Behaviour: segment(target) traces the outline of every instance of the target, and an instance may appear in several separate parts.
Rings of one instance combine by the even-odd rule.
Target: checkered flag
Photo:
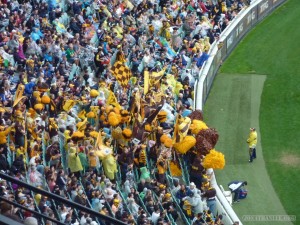
[[[131,72],[130,68],[126,66],[124,61],[119,60],[114,63],[115,64],[111,67],[111,71],[112,73],[116,78],[120,85],[124,88],[126,88],[128,84],[129,80],[131,76]]]

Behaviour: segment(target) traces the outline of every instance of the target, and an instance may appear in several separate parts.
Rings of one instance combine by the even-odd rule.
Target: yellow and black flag
[[[150,88],[151,87],[158,84],[163,76],[165,72],[166,68],[165,66],[161,71],[157,72],[150,72],[147,70],[144,71],[144,94],[147,94]]]
[[[165,66],[161,71],[157,72],[151,72],[150,77],[150,81],[151,85],[155,85],[159,83],[165,72],[166,68]]]
[[[116,78],[120,85],[124,88],[126,88],[128,84],[129,80],[131,76],[131,71],[129,67],[125,65],[126,61],[124,57],[124,54],[120,51],[119,53],[118,51],[117,59],[113,66],[111,67],[111,71],[112,73]]]
[[[69,112],[71,109],[72,108],[76,105],[77,102],[75,100],[69,99],[65,101],[63,105],[63,110],[66,110],[64,111]]]
[[[144,73],[144,95],[146,95],[148,93],[150,85],[150,72],[147,70],[145,70]]]
[[[177,143],[181,142],[187,134],[191,124],[191,119],[188,117],[185,118],[180,115],[178,115],[176,119],[176,124],[175,122],[174,129],[173,142],[174,144]]]
[[[17,87],[17,88],[14,99],[13,106],[14,107],[23,99],[27,97],[25,96],[23,96],[25,88],[25,86],[24,85],[20,83]]]
[[[106,101],[107,105],[114,105],[112,106],[119,108],[117,109],[121,109],[122,108],[118,102],[116,97],[114,93],[111,91],[110,90],[109,95]]]

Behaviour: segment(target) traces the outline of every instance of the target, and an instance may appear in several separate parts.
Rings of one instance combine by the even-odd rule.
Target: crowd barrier
[[[288,0],[257,0],[251,2],[250,6],[239,13],[235,19],[230,24],[222,33],[219,40],[214,42],[209,53],[210,57],[201,69],[197,80],[195,84],[195,95],[194,108],[202,110],[210,91],[212,84],[217,73],[224,60],[225,60],[245,35],[259,22],[275,10],[279,6]],[[240,225],[242,225],[242,223],[237,216],[223,194],[216,182],[214,186],[217,191],[217,206],[218,214],[224,215],[223,220],[226,225],[232,225],[234,221],[239,221]]]

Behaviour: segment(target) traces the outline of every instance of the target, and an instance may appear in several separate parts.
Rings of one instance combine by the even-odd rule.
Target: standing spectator
[[[179,201],[181,206],[183,206],[184,199],[183,201],[183,199],[187,196],[189,196],[192,192],[187,188],[186,187],[184,184],[182,184],[180,190],[176,193],[176,197]]]
[[[79,190],[78,193],[75,198],[74,201],[75,202],[81,205],[86,206],[87,204],[87,198],[85,194],[84,195],[83,190]]]
[[[194,219],[192,221],[192,225],[200,225],[205,224],[205,220],[203,218],[203,213],[201,212],[199,213],[198,213]]]
[[[15,127],[15,142],[16,146],[23,147],[25,143],[25,128],[24,119],[21,113],[22,112],[18,112],[17,116],[17,120],[14,127]]]
[[[1,125],[0,128],[0,154],[4,154],[5,156],[6,158],[7,156],[7,137],[11,130],[11,127],[9,127]]]
[[[247,140],[247,141],[249,148],[249,157],[250,157],[249,161],[250,163],[253,162],[253,159],[256,159],[256,153],[257,137],[257,133],[255,128],[250,128],[250,131],[249,136]]]
[[[73,172],[78,179],[80,177],[80,173],[83,169],[80,159],[78,155],[78,153],[75,147],[71,147],[69,151],[68,158],[68,166],[72,174]]]
[[[216,192],[215,188],[214,188],[210,186],[206,187],[202,196],[206,198],[207,205],[209,209],[212,213],[213,215],[217,215],[215,214],[216,212]]]

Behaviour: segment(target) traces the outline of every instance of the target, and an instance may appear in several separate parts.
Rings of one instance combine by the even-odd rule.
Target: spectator
[[[8,203],[4,202],[1,202],[1,207],[0,205],[1,213],[1,214],[14,220],[18,222],[22,222],[20,218],[15,214],[14,214],[13,210],[13,206]]]
[[[49,187],[50,191],[93,208],[100,213],[112,216],[106,207],[112,206],[114,213],[128,223],[146,224],[151,222],[146,218],[153,216],[156,224],[166,223],[167,213],[176,220],[178,216],[170,197],[169,191],[184,205],[183,199],[193,193],[195,198],[202,183],[203,168],[201,158],[197,157],[191,167],[190,180],[195,183],[197,188],[180,186],[179,182],[175,182],[174,187],[168,187],[167,167],[175,152],[159,139],[165,134],[171,140],[169,145],[176,145],[172,141],[183,133],[177,134],[176,121],[177,114],[184,117],[192,113],[194,79],[209,56],[210,46],[218,35],[245,5],[239,1],[221,7],[211,1],[197,3],[160,1],[161,11],[157,12],[154,2],[137,1],[95,1],[90,4],[74,1],[59,6],[56,0],[42,1],[22,2],[12,1],[8,4],[2,4],[0,15],[2,32],[0,32],[0,93],[2,105],[0,117],[0,155],[1,167],[6,170],[12,165],[10,170],[15,174],[15,178],[45,188]],[[55,205],[65,224],[78,224],[79,220],[71,209],[36,195],[41,211],[46,215],[54,217]],[[128,81],[114,74],[115,62],[126,62],[132,73]],[[17,199],[32,208],[33,199],[29,190],[18,191],[19,186],[12,183],[12,191],[18,192]],[[163,72],[162,77],[150,78],[148,92],[142,88],[148,82],[144,78],[144,71],[146,67],[154,74]],[[164,102],[163,109],[166,113],[166,121],[155,119],[161,106],[158,102]],[[98,138],[98,132],[95,136],[90,135],[91,131],[102,132],[111,139],[111,144]],[[120,171],[126,193],[123,200],[119,196]],[[118,131],[134,126],[131,134],[124,138]],[[144,178],[138,183],[134,173],[140,168]],[[88,215],[84,215],[85,223],[95,223]],[[145,207],[150,214],[140,209],[144,207],[141,198],[145,200]],[[157,204],[162,204],[165,211],[157,209]],[[20,210],[24,217],[33,216]],[[1,191],[9,194],[9,187]],[[128,209],[120,202],[128,202]],[[134,153],[137,159],[136,165],[133,162]],[[133,143],[138,143],[136,152]],[[119,72],[125,67],[119,66]],[[191,199],[191,206],[196,203]],[[186,155],[185,160],[192,158]],[[123,150],[118,146],[124,146]]]
[[[234,196],[233,201],[235,203],[239,202],[239,193],[242,187],[246,185],[247,185],[247,181],[233,181],[229,183],[228,186],[232,193],[233,192],[234,192]]]
[[[250,157],[249,162],[252,162],[254,158],[255,160],[256,158],[256,153],[257,137],[257,133],[255,128],[250,128],[250,133],[248,138],[247,141],[249,148],[249,155]]]
[[[71,147],[69,151],[68,164],[69,168],[71,173],[74,173],[77,178],[81,177],[80,176],[80,171],[84,170],[83,169],[81,162],[76,149],[75,147]]]
[[[208,188],[205,188],[204,192],[201,196],[206,198],[207,205],[210,210],[211,211],[213,215],[217,215],[215,214],[216,212],[216,192],[215,188],[214,188],[210,186],[206,187]]]

